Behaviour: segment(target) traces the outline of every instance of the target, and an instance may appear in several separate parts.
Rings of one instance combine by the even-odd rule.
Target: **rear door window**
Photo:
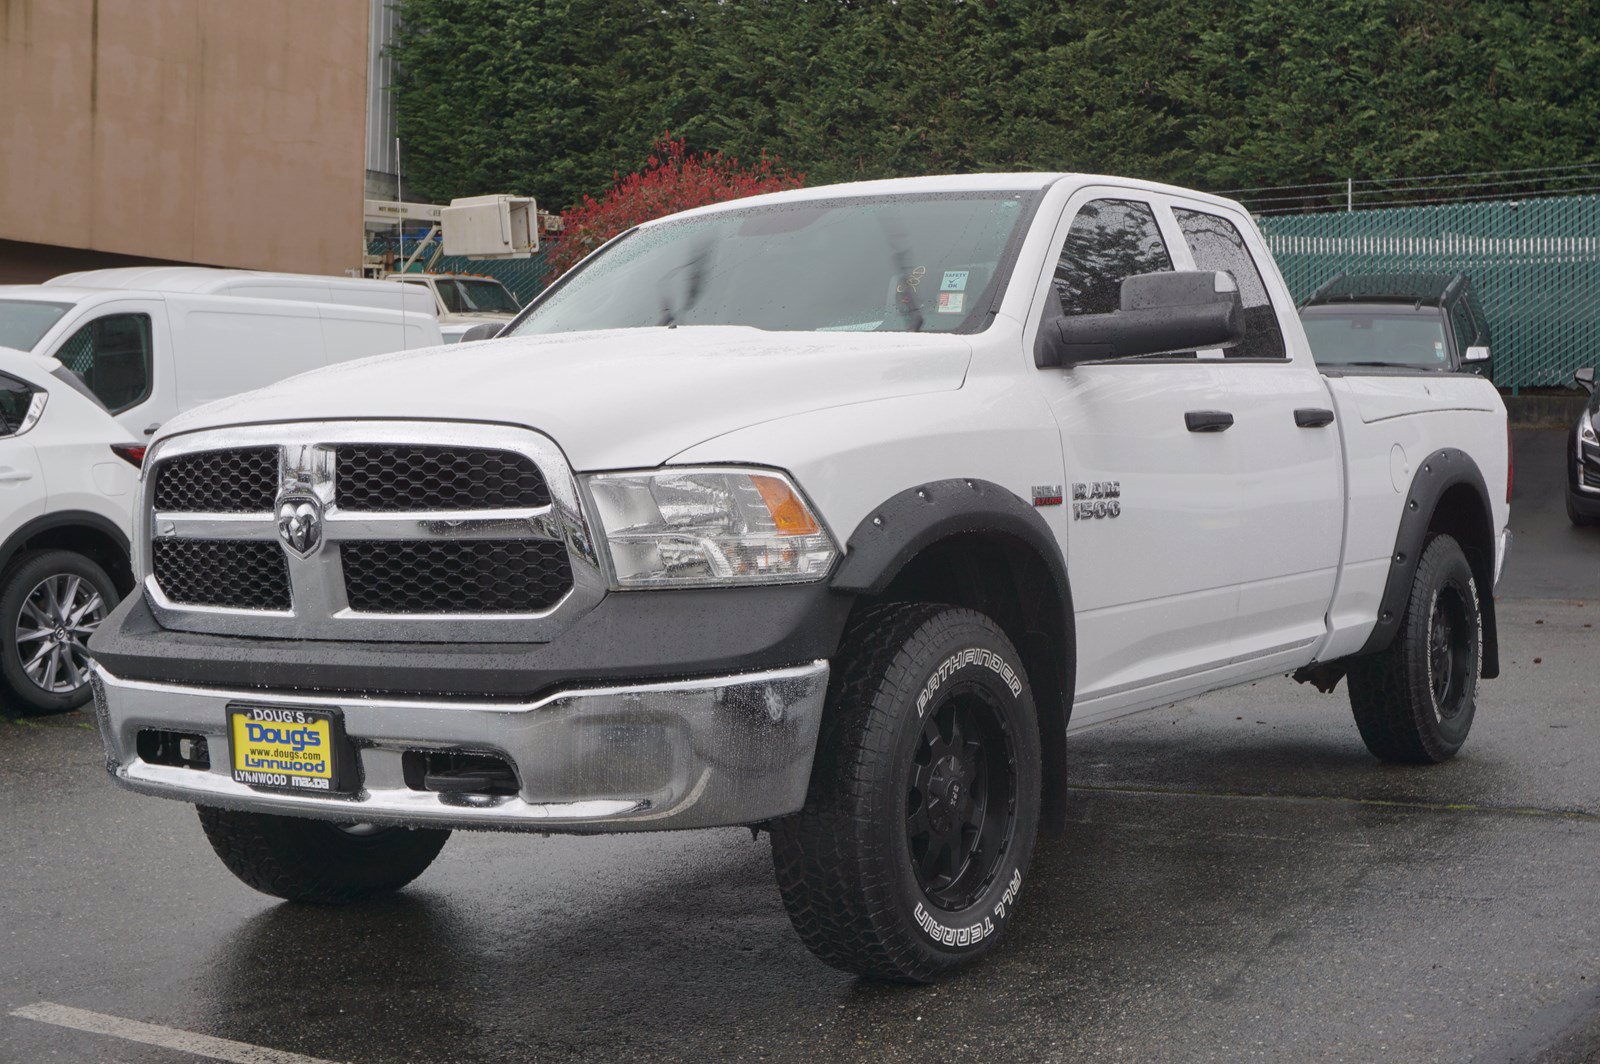
[[[1228,272],[1239,288],[1244,312],[1245,335],[1241,342],[1224,351],[1226,358],[1284,359],[1286,350],[1278,320],[1261,275],[1237,227],[1225,217],[1181,208],[1174,208],[1174,214],[1195,262],[1196,270]]]
[[[55,353],[56,358],[79,376],[93,393],[110,412],[117,413],[129,409],[149,397],[152,385],[152,366],[151,319],[146,313],[109,314],[89,322],[67,339]]]

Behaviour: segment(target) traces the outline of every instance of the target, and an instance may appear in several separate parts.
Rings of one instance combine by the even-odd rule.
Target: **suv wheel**
[[[1427,545],[1418,566],[1405,613],[1393,644],[1383,652],[1354,661],[1349,672],[1349,694],[1354,717],[1367,748],[1381,760],[1404,763],[1438,763],[1453,757],[1465,741],[1475,714],[1475,698],[1481,665],[1481,620],[1475,580],[1466,558],[1455,538],[1440,534]]]
[[[992,619],[972,610],[916,604],[894,604],[863,611],[848,628],[834,674],[805,810],[771,827],[777,880],[793,924],[808,948],[828,964],[858,975],[921,983],[993,950],[1012,915],[1035,842],[1039,815],[1040,745],[1033,697],[1016,650]]]
[[[69,550],[28,551],[18,556],[6,572],[0,592],[0,676],[20,707],[30,712],[57,712],[77,708],[89,699],[87,640],[119,600],[114,584],[103,568],[87,557]]]

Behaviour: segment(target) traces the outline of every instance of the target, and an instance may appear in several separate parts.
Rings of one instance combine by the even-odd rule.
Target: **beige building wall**
[[[361,264],[369,0],[0,0],[0,239],[216,265],[337,274]]]

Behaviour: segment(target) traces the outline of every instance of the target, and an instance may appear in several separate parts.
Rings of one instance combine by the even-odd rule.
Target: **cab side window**
[[[1286,350],[1276,314],[1261,276],[1237,227],[1224,217],[1175,207],[1174,215],[1189,247],[1197,270],[1228,272],[1239,288],[1244,312],[1245,335],[1241,342],[1224,350],[1224,356],[1232,358],[1280,359],[1286,358]]]
[[[0,437],[9,436],[19,431],[29,410],[34,394],[34,388],[19,380],[0,373]]]
[[[152,379],[151,320],[146,314],[113,314],[89,322],[65,341],[56,353],[57,359],[79,376],[91,391],[110,412],[117,413],[136,405],[150,395]]]
[[[1105,314],[1120,309],[1120,282],[1130,276],[1174,269],[1151,207],[1142,202],[1114,199],[1099,199],[1083,204],[1071,225],[1055,267],[1052,287],[1064,315]]]

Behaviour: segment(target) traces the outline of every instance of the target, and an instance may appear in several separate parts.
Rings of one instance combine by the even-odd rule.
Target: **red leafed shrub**
[[[670,133],[664,133],[654,144],[644,169],[617,179],[612,189],[599,200],[585,196],[581,203],[563,211],[564,230],[559,241],[552,244],[549,256],[552,280],[611,237],[645,221],[702,205],[802,186],[805,178],[782,167],[778,158],[764,155],[751,165],[720,153],[689,153],[683,138],[674,139]]]

